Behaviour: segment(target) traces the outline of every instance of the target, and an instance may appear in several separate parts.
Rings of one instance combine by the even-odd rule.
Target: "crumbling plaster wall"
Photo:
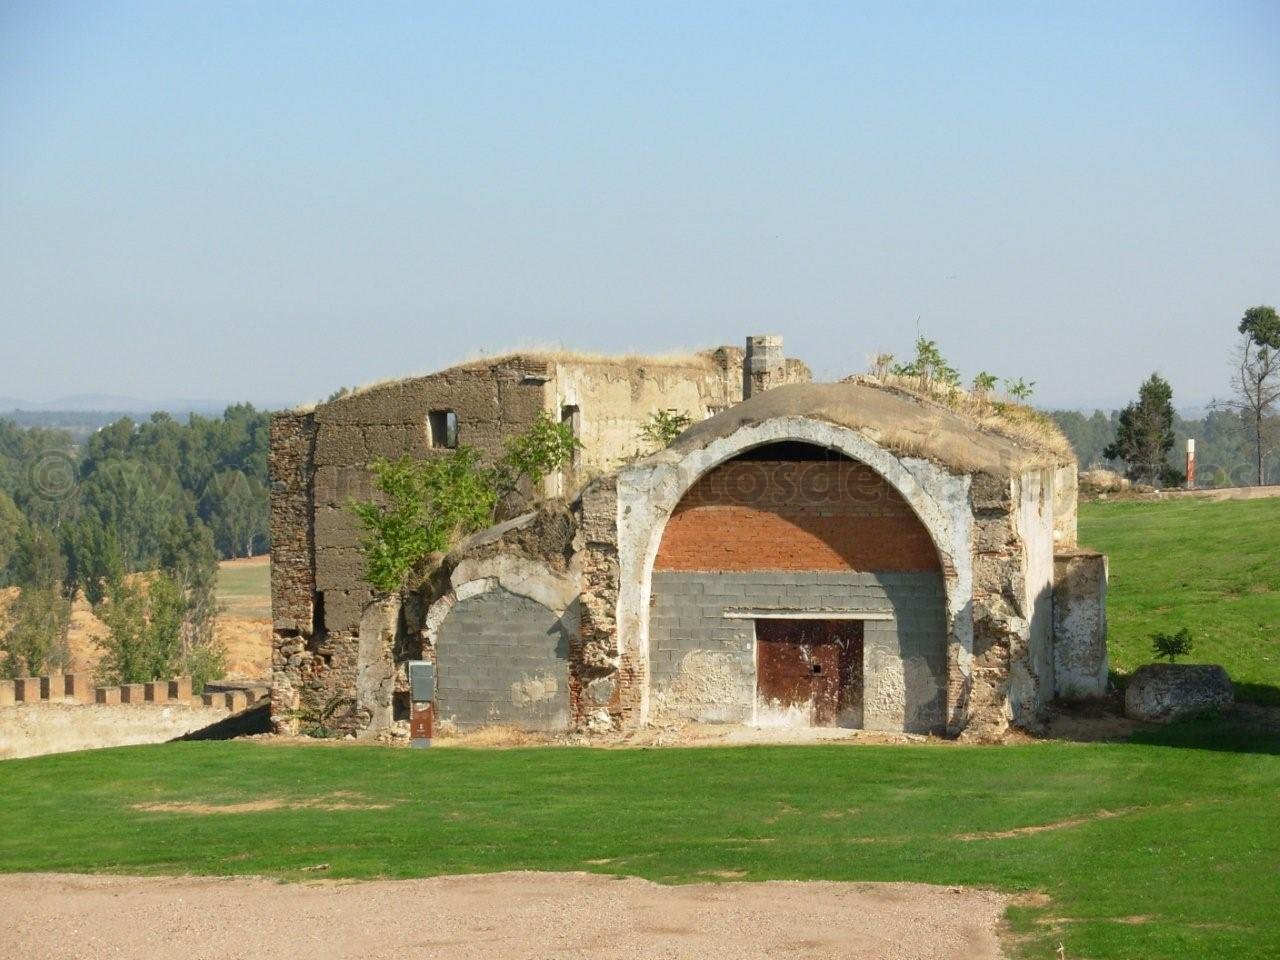
[[[1011,723],[1033,726],[1053,691],[1052,654],[1052,557],[1053,553],[1052,470],[1033,469],[1014,476],[986,473],[974,475],[971,492],[974,527],[973,591],[974,657],[965,737],[991,740],[1005,735]]]
[[[616,643],[619,659],[638,673],[633,682],[624,682],[621,700],[630,707],[629,723],[644,723],[651,709],[647,669],[651,654],[650,613],[653,567],[667,519],[689,488],[708,470],[751,448],[784,441],[799,441],[835,450],[874,469],[898,491],[924,524],[939,551],[946,588],[946,628],[948,659],[947,729],[962,727],[973,641],[973,628],[970,616],[972,516],[969,505],[967,477],[954,475],[927,459],[896,457],[858,431],[803,417],[782,417],[742,426],[730,434],[683,453],[670,449],[618,472],[616,479]],[[605,561],[605,551],[598,551],[598,560]]]
[[[1106,556],[1096,552],[1077,549],[1057,552],[1054,559],[1053,619],[1054,684],[1056,696],[1066,701],[1077,701],[1106,696],[1108,672],[1106,601],[1109,570]]]
[[[1052,595],[1054,571],[1054,523],[1053,470],[1027,470],[1013,481],[1018,494],[1017,533],[1020,539],[1023,562],[1023,606],[1027,613],[1027,631],[1024,650],[1019,657],[1015,651],[1011,664],[1010,698],[1014,722],[1032,725],[1053,697],[1053,650]]]
[[[1078,542],[1077,524],[1078,516],[1078,468],[1075,462],[1057,466],[1053,472],[1053,529],[1055,545],[1060,549],[1074,548]]]
[[[658,359],[633,363],[573,360],[556,364],[555,389],[558,410],[575,405],[579,410],[579,438],[583,443],[579,468],[582,478],[599,475],[638,455],[648,452],[638,434],[651,415],[658,410],[672,409],[689,416],[695,422],[742,400],[741,351],[726,348],[682,362]]]

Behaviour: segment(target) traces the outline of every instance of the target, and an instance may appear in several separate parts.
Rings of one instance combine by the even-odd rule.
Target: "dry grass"
[[[227,649],[227,679],[260,679],[269,675],[271,667],[271,628],[268,571],[269,558],[264,556],[250,560],[225,561],[220,565],[219,602],[222,607],[214,623],[215,636]],[[67,640],[68,661],[64,669],[68,672],[95,672],[104,652],[97,642],[107,636],[108,630],[81,592],[73,600]],[[18,587],[0,588],[0,631],[7,629],[10,611],[20,592]],[[257,572],[252,580],[243,577],[238,589],[227,590],[228,574]],[[134,574],[129,577],[131,583],[147,579],[146,575]]]
[[[921,402],[948,410],[960,416],[977,429],[1000,435],[1021,445],[1051,453],[1058,462],[1069,463],[1075,461],[1075,452],[1067,439],[1050,417],[1032,407],[1007,399],[998,399],[990,395],[978,395],[957,387],[926,381],[921,378],[882,372],[875,372],[847,377],[844,382],[860,383],[899,393]]]

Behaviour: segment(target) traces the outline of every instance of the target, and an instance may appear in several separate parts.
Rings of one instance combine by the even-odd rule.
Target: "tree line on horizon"
[[[246,404],[229,406],[220,418],[192,415],[184,424],[161,412],[138,424],[126,416],[98,430],[80,445],[62,430],[25,428],[0,418],[0,585],[21,587],[0,635],[0,675],[31,675],[64,665],[72,599],[82,594],[109,629],[100,676],[106,682],[138,682],[189,673],[198,687],[221,674],[224,655],[213,638],[217,561],[269,551],[267,460],[269,414]]]
[[[1098,466],[1122,468],[1131,480],[1157,486],[1174,486],[1186,482],[1183,454],[1188,438],[1196,440],[1197,486],[1234,486],[1261,485],[1278,480],[1280,465],[1280,314],[1272,306],[1260,305],[1247,309],[1236,327],[1240,338],[1232,354],[1231,397],[1214,402],[1209,413],[1198,421],[1181,419],[1173,409],[1171,385],[1156,371],[1141,384],[1136,400],[1108,417],[1098,410],[1089,418],[1077,412],[1058,411],[1051,414],[1071,442],[1082,470]]]

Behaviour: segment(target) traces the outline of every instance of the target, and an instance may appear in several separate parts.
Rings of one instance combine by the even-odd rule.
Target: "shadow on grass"
[[[1233,681],[1237,701],[1261,704],[1272,706],[1280,706],[1280,687],[1268,684],[1239,682]]]
[[[1129,737],[1129,743],[1185,749],[1195,749],[1225,752],[1280,755],[1280,730],[1260,722],[1237,709],[1221,714],[1209,714],[1161,727],[1139,729]]]

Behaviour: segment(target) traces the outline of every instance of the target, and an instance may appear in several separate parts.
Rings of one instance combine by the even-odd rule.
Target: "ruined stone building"
[[[1105,558],[1076,547],[1075,457],[1051,427],[1026,430],[892,386],[857,378],[841,383],[811,384],[807,366],[783,357],[778,337],[752,337],[745,351],[730,346],[684,358],[599,359],[531,353],[466,364],[427,376],[375,385],[307,410],[276,415],[271,435],[274,647],[273,717],[286,730],[297,707],[349,699],[348,725],[364,735],[385,729],[409,711],[405,663],[422,658],[436,663],[435,715],[459,729],[494,723],[539,730],[632,730],[654,720],[847,726],[878,730],[999,736],[1011,722],[1033,727],[1052,699],[1100,696],[1106,687]],[[369,462],[377,455],[429,457],[464,443],[492,458],[543,411],[571,424],[584,449],[530,510],[460,543],[432,576],[396,597],[378,597],[363,581],[358,527],[347,503],[370,495]],[[695,423],[668,448],[645,456],[638,430],[659,408],[685,411]]]

